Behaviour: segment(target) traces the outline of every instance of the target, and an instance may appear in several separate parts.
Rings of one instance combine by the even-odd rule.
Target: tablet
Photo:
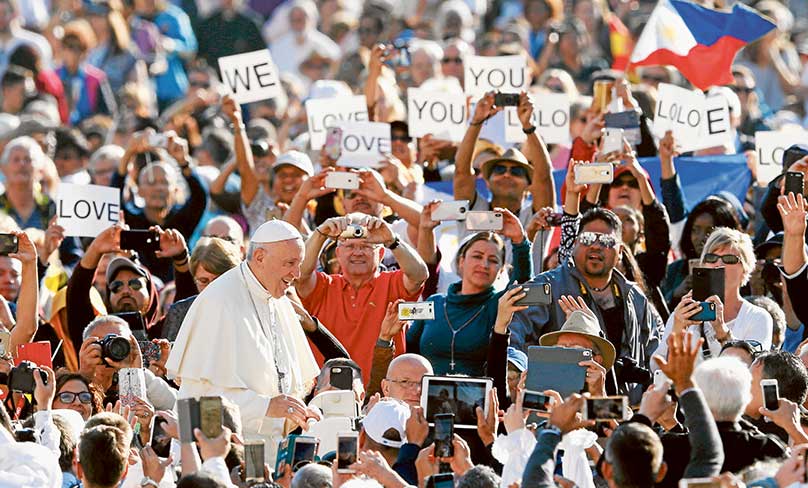
[[[458,428],[477,429],[476,407],[480,406],[487,415],[489,405],[489,393],[492,387],[492,378],[487,378],[456,376],[435,376],[425,375],[422,380],[421,404],[430,425],[434,425],[435,414],[448,413],[454,414],[454,427]]]
[[[585,386],[586,372],[587,368],[578,365],[579,362],[591,360],[593,354],[591,350],[553,346],[529,346],[528,351],[528,367],[526,383],[526,389],[533,392],[543,392],[547,390],[553,390],[557,392],[564,398],[574,393],[580,393]]]

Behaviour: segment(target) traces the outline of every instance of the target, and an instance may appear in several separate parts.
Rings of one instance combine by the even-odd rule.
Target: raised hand
[[[520,220],[510,211],[510,210],[503,208],[494,208],[495,211],[503,213],[503,226],[501,230],[496,232],[511,240],[511,243],[518,244],[524,241],[525,237],[525,232]]]
[[[575,297],[567,295],[559,297],[559,305],[567,318],[575,311],[580,311],[584,313],[597,321],[597,317],[593,311],[588,306],[583,297],[579,296]]]
[[[35,263],[37,259],[37,252],[36,247],[28,235],[22,231],[14,231],[11,233],[17,236],[18,244],[18,251],[15,253],[10,253],[9,257],[17,259],[27,265]]]
[[[796,235],[801,237],[805,234],[806,228],[806,215],[807,217],[805,197],[801,194],[796,196],[792,193],[778,197],[778,202],[777,207],[781,216],[785,233],[791,235]]]
[[[680,394],[684,391],[694,386],[692,375],[699,352],[704,340],[705,339],[701,338],[693,344],[693,333],[685,330],[679,333],[673,332],[669,335],[667,342],[668,344],[668,355],[667,360],[658,355],[653,356],[660,368],[673,383],[677,393]]]
[[[524,91],[520,93],[519,103],[517,107],[517,114],[524,130],[533,126],[532,115],[533,117],[534,107],[529,95]]]
[[[171,258],[180,255],[185,251],[187,255],[188,249],[184,237],[177,229],[167,229],[163,230],[160,226],[153,226],[149,228],[150,231],[157,232],[160,238],[159,243],[160,249],[155,253],[158,258]]]
[[[494,331],[500,334],[505,334],[512,319],[515,312],[526,310],[529,306],[519,306],[514,303],[527,296],[522,286],[516,286],[505,292],[500,298],[498,302],[498,308],[497,315],[494,327]]]
[[[389,342],[400,333],[407,321],[399,320],[398,315],[398,308],[399,304],[405,301],[402,299],[397,299],[396,301],[388,303],[385,314],[380,328],[379,339]]]
[[[478,101],[471,119],[471,124],[477,126],[481,125],[483,123],[498,112],[503,108],[494,106],[494,92],[488,92]]]

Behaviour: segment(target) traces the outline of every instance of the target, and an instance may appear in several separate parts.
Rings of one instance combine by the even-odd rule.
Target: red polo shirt
[[[408,294],[403,281],[404,273],[400,270],[389,272],[383,272],[356,291],[342,275],[330,275],[317,271],[315,288],[308,296],[302,299],[303,306],[324,325],[346,347],[352,358],[362,368],[363,383],[369,382],[373,352],[388,303],[401,298],[408,301],[418,300],[421,290]],[[394,339],[398,355],[405,352],[405,333],[403,329]],[[318,364],[323,365],[323,356],[313,347]]]

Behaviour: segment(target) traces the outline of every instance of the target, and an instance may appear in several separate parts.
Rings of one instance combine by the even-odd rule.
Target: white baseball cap
[[[293,150],[284,153],[278,157],[272,168],[274,170],[284,165],[291,165],[301,170],[310,177],[314,175],[314,171],[313,164],[308,155],[302,152]]]
[[[400,448],[407,442],[406,433],[406,423],[410,416],[410,410],[408,405],[399,400],[389,398],[385,398],[377,402],[364,418],[362,421],[362,427],[368,437],[375,442],[381,445],[394,448]],[[398,435],[392,434],[388,431],[394,429]],[[392,439],[389,437],[398,437],[398,439]]]

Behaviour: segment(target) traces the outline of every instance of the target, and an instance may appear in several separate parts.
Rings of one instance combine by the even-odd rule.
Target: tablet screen
[[[459,378],[429,377],[426,386],[426,419],[433,424],[435,414],[448,413],[454,414],[455,427],[464,426],[476,428],[477,423],[476,412],[476,407],[486,408],[486,394],[491,384],[490,380]]]

